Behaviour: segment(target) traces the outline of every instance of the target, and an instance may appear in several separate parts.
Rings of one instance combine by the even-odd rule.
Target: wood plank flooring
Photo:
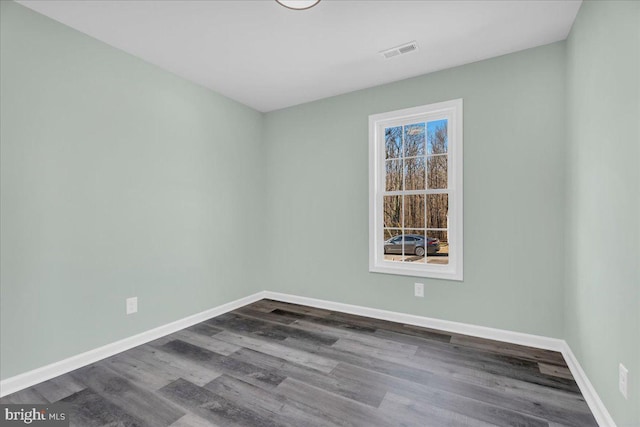
[[[60,401],[71,403],[71,425],[84,427],[113,426],[185,427],[238,426],[420,426],[508,426],[581,427],[598,426],[560,353],[520,346],[269,300],[262,300],[255,303],[3,398],[0,403],[49,403]]]

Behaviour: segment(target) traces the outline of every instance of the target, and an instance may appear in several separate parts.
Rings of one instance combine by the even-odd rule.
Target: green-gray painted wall
[[[265,133],[267,152],[268,235],[267,250],[272,290],[299,295],[553,337],[563,337],[564,224],[565,94],[565,46],[562,42],[266,114]],[[368,115],[457,98],[464,98],[464,282],[384,275],[368,272]],[[412,296],[415,281],[425,283],[425,298]]]
[[[567,162],[566,271],[565,324],[567,341],[619,427],[640,427],[640,122],[640,2],[630,1],[586,2],[582,6],[567,42],[567,114],[568,153]],[[629,370],[629,399],[625,400],[618,390],[618,365],[621,361]]]
[[[0,67],[1,115],[1,296],[1,375],[3,379],[30,370],[251,294],[262,263],[256,247],[262,228],[259,206],[263,204],[262,114],[175,76],[14,3],[1,1]],[[125,297],[139,297],[139,313],[125,316]]]

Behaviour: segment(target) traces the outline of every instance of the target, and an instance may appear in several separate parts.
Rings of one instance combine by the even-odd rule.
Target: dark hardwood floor
[[[48,403],[60,401],[71,403],[71,425],[84,427],[103,426],[195,427],[210,426],[514,426],[597,426],[560,353],[470,337],[269,300],[263,300],[3,398],[1,403]]]

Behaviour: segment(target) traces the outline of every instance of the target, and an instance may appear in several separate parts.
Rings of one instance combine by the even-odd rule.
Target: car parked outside
[[[384,254],[403,254],[403,243],[404,245],[404,254],[411,254],[422,257],[426,254],[432,255],[438,252],[440,248],[440,243],[439,239],[415,234],[407,234],[403,235],[399,235],[385,241],[384,244]]]

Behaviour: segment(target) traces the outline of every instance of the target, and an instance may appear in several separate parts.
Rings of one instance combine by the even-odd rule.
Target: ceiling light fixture
[[[276,0],[276,2],[285,7],[290,9],[297,10],[302,10],[309,9],[318,4],[321,0]]]

